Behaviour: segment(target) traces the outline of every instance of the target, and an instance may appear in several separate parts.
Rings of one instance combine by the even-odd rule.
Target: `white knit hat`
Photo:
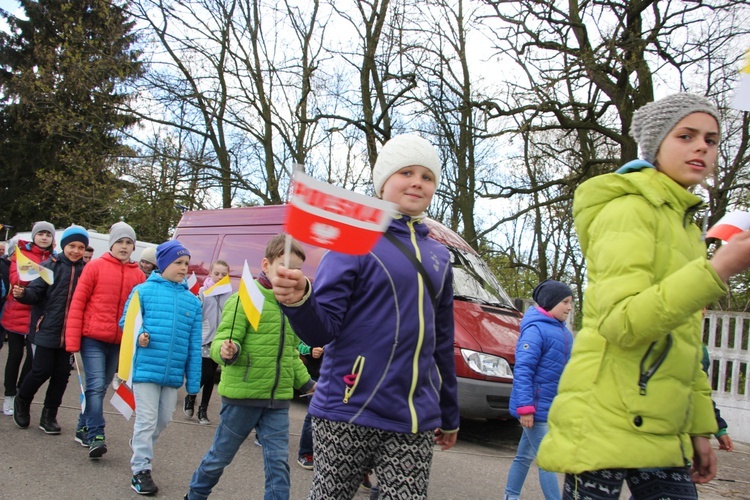
[[[411,134],[405,134],[394,137],[385,143],[378,156],[373,169],[373,183],[376,196],[381,197],[383,186],[389,177],[404,167],[418,165],[429,169],[435,177],[435,184],[439,186],[441,175],[441,162],[437,152],[430,142],[419,136]]]
[[[157,266],[156,251],[156,247],[146,247],[142,252],[140,256],[140,261],[145,261]]]
[[[110,250],[115,243],[119,240],[123,238],[128,238],[132,240],[135,245],[136,241],[136,235],[134,230],[131,226],[126,223],[121,221],[116,223],[111,226],[109,234],[109,246]]]
[[[633,115],[630,133],[638,144],[641,158],[653,164],[657,153],[662,142],[669,132],[684,118],[693,113],[700,112],[712,115],[720,125],[720,118],[718,109],[705,97],[687,93],[677,93],[647,104],[636,110]]]

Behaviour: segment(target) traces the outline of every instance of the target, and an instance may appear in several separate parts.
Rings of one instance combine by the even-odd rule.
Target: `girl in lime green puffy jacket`
[[[576,190],[573,209],[576,228],[587,265],[588,283],[583,302],[583,326],[575,340],[571,358],[560,379],[559,392],[549,412],[549,433],[542,442],[537,459],[543,469],[566,473],[564,498],[619,498],[623,480],[627,482],[633,497],[697,499],[696,485],[714,478],[717,461],[708,438],[716,429],[708,382],[701,368],[702,343],[701,309],[726,294],[728,278],[750,267],[750,232],[737,235],[708,261],[700,232],[693,219],[703,201],[689,190],[712,174],[718,157],[719,111],[703,97],[682,93],[648,104],[634,113],[631,131],[639,146],[642,159],[627,164],[615,173],[591,178]]]

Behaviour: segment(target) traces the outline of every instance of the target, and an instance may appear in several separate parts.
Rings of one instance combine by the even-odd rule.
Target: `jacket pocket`
[[[248,356],[246,365],[245,366],[245,371],[243,377],[243,382],[247,382],[249,371],[252,365],[252,363],[250,357]]]
[[[365,358],[360,355],[355,360],[351,373],[344,376],[343,378],[345,386],[343,402],[346,404],[354,393],[360,381],[360,378],[363,372]]]
[[[690,364],[680,351],[686,346],[676,346],[673,337],[669,335],[663,339],[653,343],[639,353],[622,353],[620,358],[610,358],[613,363],[613,374],[618,397],[624,410],[623,414],[627,420],[626,426],[634,432],[662,435],[676,435],[682,432],[686,422],[686,412],[690,411],[690,393],[692,389],[689,377],[685,378]]]

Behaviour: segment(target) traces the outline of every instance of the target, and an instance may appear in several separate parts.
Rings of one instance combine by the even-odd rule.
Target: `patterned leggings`
[[[666,499],[671,500],[698,500],[698,495],[688,467],[676,467],[659,469],[608,469],[586,472],[579,474],[566,474],[563,495],[563,500],[608,500],[620,498],[623,481],[626,481],[634,500]]]
[[[368,470],[374,469],[377,476],[380,499],[426,499],[433,448],[433,433],[428,431],[415,434],[398,433],[342,422],[333,421],[312,417],[315,455],[313,485],[307,500],[352,499]]]

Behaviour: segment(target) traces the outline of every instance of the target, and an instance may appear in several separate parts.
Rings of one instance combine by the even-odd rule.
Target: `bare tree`
[[[637,157],[636,143],[628,134],[634,110],[654,99],[656,88],[667,88],[671,91],[687,90],[707,95],[715,100],[726,94],[727,88],[719,88],[711,76],[721,67],[732,66],[741,53],[730,54],[729,49],[738,37],[747,36],[748,26],[739,20],[750,14],[746,3],[731,0],[706,2],[644,1],[615,1],[603,3],[571,1],[564,3],[532,0],[503,2],[485,0],[493,12],[484,19],[497,49],[498,61],[516,74],[516,78],[508,81],[507,91],[488,104],[499,119],[506,120],[510,113],[516,122],[514,136],[521,136],[535,152],[533,165],[528,155],[516,155],[516,161],[525,163],[529,178],[506,182],[489,179],[485,182],[486,196],[504,199],[521,196],[525,200],[518,213],[506,212],[497,225],[534,212],[537,220],[528,231],[540,250],[547,244],[556,251],[548,255],[571,256],[567,263],[580,276],[575,244],[566,250],[564,241],[552,242],[547,232],[553,229],[537,221],[541,217],[562,217],[571,220],[570,204],[575,187],[586,178],[613,170],[623,162]],[[538,255],[540,277],[550,270],[561,268]],[[544,164],[556,174],[543,180],[530,174]],[[739,154],[738,159],[747,157],[746,149],[737,142]],[[557,192],[555,196],[538,196],[551,188]],[[727,180],[735,187],[736,183],[730,174]],[[703,82],[694,75],[705,75]],[[742,161],[737,161],[740,172]]]

